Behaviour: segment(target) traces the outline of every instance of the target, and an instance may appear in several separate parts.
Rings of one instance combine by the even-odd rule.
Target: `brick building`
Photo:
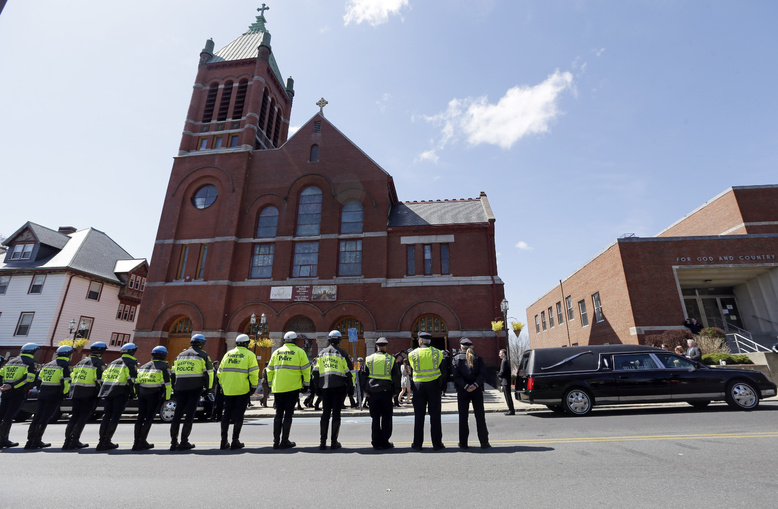
[[[652,238],[620,238],[533,304],[527,310],[531,346],[540,347],[616,343],[645,343],[648,337],[672,329],[682,329],[685,318],[695,318],[706,327],[720,327],[731,333],[738,333],[764,344],[773,344],[778,330],[778,185],[765,185],[730,188]]]
[[[489,323],[499,315],[504,286],[497,274],[493,216],[485,193],[471,199],[416,202],[399,202],[392,177],[324,117],[325,100],[319,101],[319,109],[291,138],[287,139],[294,91],[291,78],[284,82],[272,53],[263,15],[245,33],[217,52],[209,39],[202,53],[180,148],[172,169],[159,226],[150,273],[135,338],[143,354],[158,344],[166,345],[173,356],[186,346],[192,332],[203,332],[208,338],[207,350],[214,356],[220,356],[240,332],[252,332],[251,317],[265,317],[270,338],[278,342],[289,329],[305,335],[311,355],[326,343],[327,332],[334,329],[357,331],[356,356],[372,353],[377,337],[388,337],[390,353],[409,348],[418,331],[429,331],[440,348],[457,348],[459,337],[470,337],[486,357],[496,359],[498,343]],[[270,348],[256,352],[267,359]]]

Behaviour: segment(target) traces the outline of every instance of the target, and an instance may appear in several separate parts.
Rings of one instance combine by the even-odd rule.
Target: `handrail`
[[[756,315],[752,315],[752,317],[757,319],[760,320],[765,321],[772,324],[778,325],[778,322],[765,318],[760,317]]]
[[[747,330],[741,328],[727,321],[716,318],[711,318],[713,319],[709,319],[726,332],[730,332],[734,330],[734,333],[738,333],[742,336],[750,340],[754,340],[752,334]]]
[[[771,350],[749,338],[747,338],[737,333],[730,333],[726,335],[731,338],[734,342],[737,347],[738,351],[737,353],[743,353],[743,349],[746,349],[746,352],[758,352],[762,351],[766,352],[770,352]]]

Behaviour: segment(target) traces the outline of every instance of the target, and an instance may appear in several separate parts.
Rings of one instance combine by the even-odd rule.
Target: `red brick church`
[[[400,202],[392,177],[323,116],[326,100],[310,106],[314,114],[291,138],[287,138],[294,94],[292,78],[284,81],[273,54],[263,14],[245,33],[216,52],[210,39],[201,53],[195,85],[178,154],[172,167],[135,337],[142,354],[161,343],[174,355],[186,346],[192,332],[201,332],[208,337],[207,351],[218,358],[240,332],[256,332],[277,342],[289,329],[305,335],[311,354],[326,343],[328,330],[357,333],[356,356],[372,353],[377,337],[388,337],[390,353],[409,348],[419,331],[431,332],[438,348],[458,348],[459,337],[471,337],[479,353],[496,365],[498,348],[506,342],[491,330],[491,321],[499,317],[504,291],[496,266],[494,217],[485,193],[470,199]],[[265,335],[259,323],[263,314],[267,325]],[[270,349],[257,350],[266,361]]]

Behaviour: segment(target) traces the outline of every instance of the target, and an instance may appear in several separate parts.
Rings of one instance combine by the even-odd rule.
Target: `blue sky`
[[[706,1],[332,0],[268,0],[267,25],[281,73],[296,80],[292,126],[300,126],[318,111],[316,100],[326,98],[325,116],[393,176],[401,201],[476,197],[485,190],[496,217],[499,269],[514,316],[525,322],[525,308],[621,235],[652,236],[732,185],[776,184],[778,133],[777,2]],[[251,25],[260,2],[187,0],[139,1],[120,5],[98,0],[10,0],[0,16],[3,75],[0,85],[0,163],[3,194],[0,234],[8,235],[28,220],[54,228],[63,225],[103,230],[136,257],[150,258],[173,157],[177,152],[201,49],[210,37],[220,49]]]

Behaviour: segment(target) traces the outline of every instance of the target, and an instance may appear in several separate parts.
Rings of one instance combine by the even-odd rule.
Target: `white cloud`
[[[358,25],[363,22],[367,22],[372,26],[376,26],[388,21],[390,15],[394,15],[398,14],[402,8],[408,5],[409,0],[348,0],[344,17],[345,26],[353,22]]]
[[[604,53],[605,49],[606,48],[602,48],[598,50],[594,50],[594,54],[598,57],[599,57]]]
[[[523,241],[519,241],[516,245],[515,247],[521,250],[532,250],[533,248]]]
[[[560,95],[567,90],[574,91],[573,75],[569,72],[561,72],[557,70],[540,84],[531,87],[514,86],[495,104],[489,103],[486,96],[476,98],[454,99],[449,102],[447,110],[434,116],[425,116],[425,120],[441,127],[440,137],[434,148],[425,152],[423,159],[437,160],[437,152],[441,150],[450,142],[463,138],[471,145],[490,144],[509,149],[524,136],[549,132],[551,123],[561,114],[557,105]]]
[[[430,150],[423,152],[417,157],[417,161],[430,161],[434,163],[437,163],[439,159],[434,149],[430,149]]]
[[[380,111],[383,112],[386,110],[387,103],[389,102],[392,97],[390,93],[384,93],[381,97],[376,103],[378,106]]]

